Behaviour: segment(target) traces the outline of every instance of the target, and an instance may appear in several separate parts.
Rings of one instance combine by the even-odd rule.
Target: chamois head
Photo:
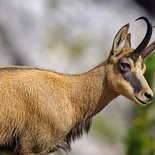
[[[153,98],[153,93],[145,79],[143,75],[145,73],[146,67],[144,63],[145,58],[154,50],[155,46],[155,41],[148,46],[147,46],[150,40],[152,33],[152,25],[146,17],[141,17],[136,20],[138,20],[142,19],[146,22],[147,26],[147,31],[145,37],[136,49],[132,49],[131,46],[131,34],[127,32],[129,28],[129,24],[127,24],[120,29],[116,35],[114,39],[112,49],[110,55],[108,59],[109,63],[107,67],[107,71],[108,77],[107,75],[108,82],[110,86],[115,92],[124,96],[132,100],[137,103],[142,105],[146,105],[150,103]]]

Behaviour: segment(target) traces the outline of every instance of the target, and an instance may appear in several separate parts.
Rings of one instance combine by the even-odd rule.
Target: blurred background
[[[67,0],[32,0],[28,2],[24,0],[0,0],[0,65],[23,65],[34,66],[51,69],[59,72],[76,74],[87,71],[106,59],[111,48],[114,37],[120,27],[127,23],[130,23],[130,31],[132,34],[132,45],[134,49],[144,37],[146,30],[146,24],[142,21],[135,22],[134,20],[141,16],[147,16],[155,26],[155,0]],[[70,155],[155,155],[155,100],[153,100],[152,104],[146,107],[137,106],[125,98],[120,96],[112,102],[101,112],[93,119],[91,131],[89,135],[83,137],[72,144],[72,150]],[[145,75],[151,87],[155,92],[155,53],[150,55],[146,61],[147,65],[147,71]],[[58,151],[55,155],[65,154]],[[155,40],[155,33],[153,33],[152,40]]]

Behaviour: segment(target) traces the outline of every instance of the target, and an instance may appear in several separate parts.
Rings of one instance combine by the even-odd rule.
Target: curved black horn
[[[149,42],[151,38],[152,32],[152,25],[147,18],[142,16],[142,17],[137,18],[136,21],[143,19],[141,20],[144,20],[147,24],[147,30],[146,34],[144,38],[137,48],[132,52],[132,55],[133,59],[137,59],[139,56],[140,55],[141,55],[144,49],[145,49]]]

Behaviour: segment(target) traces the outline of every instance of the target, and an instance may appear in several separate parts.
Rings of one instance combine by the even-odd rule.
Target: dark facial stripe
[[[140,81],[137,77],[135,73],[131,72],[131,70],[127,70],[126,72],[122,71],[120,67],[120,63],[118,61],[118,67],[119,71],[122,75],[125,80],[130,84],[134,91],[134,93],[138,93],[142,90],[142,86]]]
[[[134,91],[134,93],[138,93],[142,90],[142,86],[139,79],[136,77],[135,73],[131,72],[129,73],[124,73],[122,74],[125,80],[129,82],[132,87]]]

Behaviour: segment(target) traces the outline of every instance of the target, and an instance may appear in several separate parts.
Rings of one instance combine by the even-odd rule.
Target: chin
[[[134,102],[139,105],[146,106],[150,104],[151,102],[152,101],[148,102],[144,101],[139,98],[136,96],[134,96]]]
[[[135,104],[143,106],[147,106],[152,102],[150,101],[151,102],[144,101],[139,98],[135,95],[131,94],[133,95],[127,96],[126,96],[129,100],[133,101]]]

